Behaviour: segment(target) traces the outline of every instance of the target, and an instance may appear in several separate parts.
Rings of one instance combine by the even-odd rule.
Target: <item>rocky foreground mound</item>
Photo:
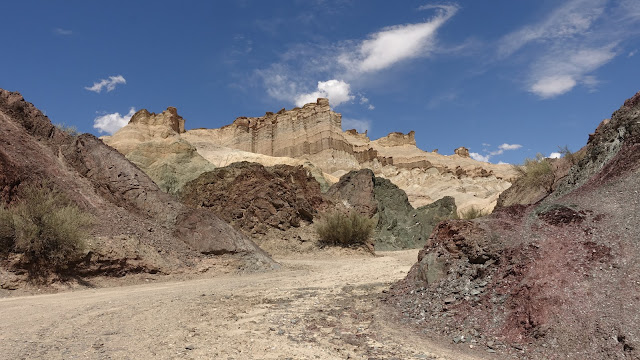
[[[244,235],[206,211],[187,208],[159,188],[147,175],[117,152],[92,135],[86,134],[75,136],[56,128],[49,119],[17,93],[0,90],[0,199],[3,205],[19,201],[22,189],[29,184],[44,180],[85,211],[94,215],[96,223],[91,232],[90,248],[82,261],[75,266],[75,275],[124,274],[128,272],[171,272],[177,269],[192,267],[208,257],[218,254],[229,254],[237,266],[246,269],[266,269],[277,265],[269,257]],[[19,255],[16,261],[2,260],[2,266],[11,273],[3,273],[3,283],[16,282],[22,273],[11,266],[19,264]]]
[[[437,334],[444,334],[461,346],[482,346],[489,352],[534,359],[640,359],[640,224],[640,92],[630,99],[593,133],[584,149],[584,155],[555,186],[553,192],[541,201],[531,205],[517,205],[501,208],[488,217],[473,221],[446,221],[437,226],[406,278],[393,286],[387,301],[401,311],[407,320]]]
[[[263,117],[239,117],[231,124],[218,129],[202,129],[184,130],[184,121],[173,107],[160,114],[151,114],[144,109],[136,113],[128,124],[112,136],[102,138],[106,143],[120,151],[144,170],[151,174],[149,160],[140,160],[140,155],[144,159],[167,158],[157,145],[141,146],[145,143],[173,144],[181,139],[197,149],[197,154],[176,148],[185,165],[173,163],[170,170],[193,177],[178,176],[176,183],[181,186],[209,169],[198,171],[188,164],[201,162],[200,156],[216,166],[225,166],[234,162],[245,161],[257,162],[267,166],[282,164],[307,167],[325,190],[341,176],[351,171],[368,168],[373,170],[376,176],[387,178],[406,192],[412,205],[416,207],[432,203],[447,195],[453,197],[460,211],[472,208],[489,211],[493,208],[500,193],[509,187],[516,174],[510,166],[478,162],[470,158],[466,149],[459,147],[454,155],[446,156],[433,152],[422,151],[416,145],[414,131],[407,134],[395,133],[374,141],[354,130],[342,131],[341,115],[330,110],[328,99],[320,99],[315,103],[307,104],[301,108],[283,109],[276,113],[267,112]],[[155,171],[151,177],[159,183],[166,183],[165,176]],[[182,170],[187,166],[192,170]]]

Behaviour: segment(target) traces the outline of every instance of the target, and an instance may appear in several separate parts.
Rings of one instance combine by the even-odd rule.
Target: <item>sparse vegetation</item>
[[[463,219],[468,220],[474,219],[488,215],[488,212],[486,212],[482,210],[475,207],[471,207],[471,208],[461,211],[459,215],[459,219]]]
[[[546,188],[550,192],[551,192],[554,179],[554,172],[550,160],[544,157],[542,154],[538,153],[535,159],[526,159],[523,165],[514,165],[514,168],[517,172],[522,182],[528,187],[533,187],[537,188],[542,187]]]
[[[584,152],[571,152],[569,148],[566,145],[562,147],[558,147],[559,151],[558,151],[562,156],[565,159],[572,165],[574,165],[578,163],[584,156]]]
[[[354,211],[347,214],[338,211],[325,214],[316,226],[316,231],[319,236],[322,243],[327,245],[349,247],[365,245],[372,236],[375,224],[372,220]]]
[[[75,136],[79,135],[79,133],[77,129],[77,127],[64,124],[65,123],[57,123],[53,125],[60,130],[68,134],[68,135]]]
[[[63,196],[41,184],[27,187],[22,191],[23,197],[19,203],[8,209],[0,208],[0,244],[3,252],[14,252],[23,254],[23,261],[28,264],[32,264],[54,269],[66,265],[77,257],[85,247],[86,230],[92,223],[92,217],[70,202]]]
[[[0,205],[0,254],[7,253],[13,249],[15,240],[15,234],[13,220],[13,216],[11,212],[2,205]]]

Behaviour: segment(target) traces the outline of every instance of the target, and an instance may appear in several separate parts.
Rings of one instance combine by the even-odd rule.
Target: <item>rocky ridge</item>
[[[175,121],[166,121],[175,113],[168,110],[163,113],[161,120],[140,120],[149,118],[148,112],[133,117],[130,123],[112,136],[102,138],[105,142],[128,156],[139,144],[156,139],[183,139],[197,149],[198,154],[216,166],[224,166],[237,161],[255,161],[267,166],[278,164],[303,165],[311,169],[315,177],[325,189],[343,175],[352,170],[371,168],[376,175],[390,180],[406,192],[412,205],[419,207],[433,202],[445,196],[453,196],[460,211],[473,207],[485,210],[492,209],[500,192],[508,188],[515,173],[508,165],[496,165],[473,160],[459,147],[455,155],[447,156],[420,150],[415,144],[415,133],[392,133],[385,137],[372,141],[365,135],[353,130],[342,131],[341,115],[332,111],[326,98],[291,110],[283,109],[276,113],[267,112],[263,117],[239,117],[231,124],[218,129],[194,129],[183,132]]]

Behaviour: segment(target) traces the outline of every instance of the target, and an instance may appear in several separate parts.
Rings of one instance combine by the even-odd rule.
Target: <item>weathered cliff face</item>
[[[141,143],[155,139],[182,139],[194,146],[202,157],[217,166],[224,166],[237,161],[254,161],[269,167],[276,164],[303,165],[309,168],[324,188],[349,171],[367,168],[372,169],[376,175],[387,178],[406,192],[412,205],[416,207],[427,205],[445,196],[453,196],[460,212],[473,207],[487,211],[493,208],[499,194],[510,186],[510,181],[515,175],[510,166],[478,162],[468,157],[468,151],[462,147],[457,149],[455,155],[448,156],[423,151],[416,146],[415,133],[392,133],[385,137],[373,141],[354,130],[342,131],[341,114],[331,111],[328,100],[320,98],[314,103],[290,110],[283,109],[276,113],[267,112],[263,117],[239,117],[231,124],[218,129],[198,129],[183,131],[184,123],[173,107],[159,115],[149,114],[145,109],[134,115],[130,123],[111,137],[103,138],[105,142],[127,155]]]
[[[482,163],[469,158],[468,151],[465,147],[456,148],[456,155],[446,156],[433,152],[427,153],[416,146],[414,131],[405,134],[396,132],[371,142],[366,133],[361,134],[354,130],[341,131],[341,115],[332,111],[326,99],[319,99],[316,103],[307,104],[303,107],[271,113],[259,118],[238,118],[231,124],[219,129],[186,131],[184,138],[198,138],[200,143],[209,141],[221,146],[264,155],[308,160],[323,171],[337,178],[353,170],[371,168],[377,176],[386,177],[406,192],[412,205],[417,207],[429,204],[445,196],[453,196],[461,212],[473,207],[491,211],[499,194],[510,186],[510,181],[515,175],[510,166]]]

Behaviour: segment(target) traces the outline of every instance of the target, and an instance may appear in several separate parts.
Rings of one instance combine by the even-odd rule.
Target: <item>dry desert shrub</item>
[[[549,188],[553,185],[554,177],[553,169],[550,160],[546,158],[541,154],[537,154],[535,159],[526,159],[523,165],[518,166],[514,166],[514,168],[517,172],[519,176],[519,181],[523,182],[525,186],[535,188]]]
[[[373,221],[365,216],[353,211],[348,214],[336,211],[324,215],[315,228],[322,244],[334,246],[351,247],[366,245],[367,241],[371,238],[375,225]]]
[[[469,209],[461,211],[459,215],[459,219],[470,220],[474,219],[488,215],[488,213],[482,210],[475,207],[474,207],[469,208]]]
[[[76,259],[85,247],[85,238],[87,234],[87,229],[94,223],[91,215],[84,212],[75,205],[69,202],[65,197],[44,185],[40,184],[26,187],[22,193],[23,197],[19,203],[8,209],[2,208],[0,212],[0,246],[4,252],[22,253],[24,262],[30,264],[37,264],[51,268],[63,266]]]

